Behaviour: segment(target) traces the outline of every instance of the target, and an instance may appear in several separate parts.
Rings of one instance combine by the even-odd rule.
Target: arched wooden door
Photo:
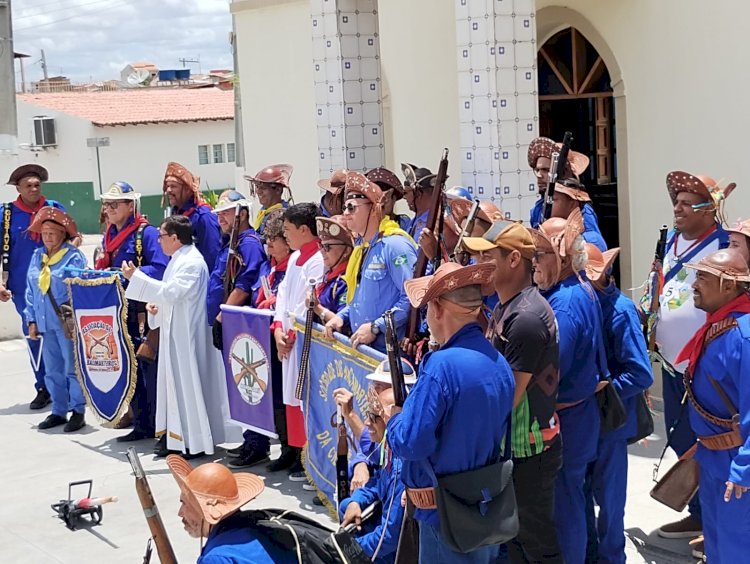
[[[573,148],[589,156],[591,163],[582,179],[588,188],[599,219],[601,231],[609,247],[619,246],[617,195],[617,157],[615,141],[615,121],[614,102],[609,73],[602,58],[582,34],[573,28],[567,28],[554,35],[539,49],[537,62],[539,91],[540,134],[560,141],[567,130],[573,132]]]

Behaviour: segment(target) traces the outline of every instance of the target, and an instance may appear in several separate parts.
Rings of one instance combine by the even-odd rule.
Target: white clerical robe
[[[306,309],[305,301],[307,293],[311,288],[310,280],[314,280],[316,285],[322,280],[324,272],[324,265],[321,253],[317,251],[299,266],[297,262],[301,262],[301,253],[298,249],[290,256],[286,273],[277,291],[276,311],[274,321],[280,322],[285,333],[293,328],[293,324],[297,316],[305,317]],[[296,344],[289,354],[282,362],[283,394],[283,400],[286,405],[293,406],[300,406],[301,402],[294,396],[299,372],[299,363]]]
[[[239,441],[241,430],[228,422],[229,412],[226,383],[221,356],[213,346],[211,333],[207,322],[206,299],[209,274],[203,257],[194,245],[185,245],[174,253],[165,271],[162,282],[155,280],[136,270],[126,290],[126,297],[137,301],[153,303],[159,307],[156,316],[149,314],[149,326],[160,329],[155,426],[157,435],[166,434],[168,450],[214,453],[214,445],[230,441]]]

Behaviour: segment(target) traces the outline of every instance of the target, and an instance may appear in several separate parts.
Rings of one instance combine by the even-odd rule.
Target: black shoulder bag
[[[511,419],[509,415],[503,452],[496,462],[481,468],[437,478],[437,485],[435,489],[437,510],[440,518],[440,529],[442,540],[452,549],[458,552],[467,553],[485,546],[502,544],[518,536],[519,524],[515,493],[512,479],[513,465],[511,454]]]

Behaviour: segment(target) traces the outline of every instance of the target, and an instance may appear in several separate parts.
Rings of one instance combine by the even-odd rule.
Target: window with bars
[[[227,162],[231,163],[236,161],[235,160],[236,156],[235,151],[235,143],[228,143],[227,146]]]
[[[210,163],[209,156],[209,145],[198,145],[199,165],[206,165]]]
[[[216,164],[224,162],[224,146],[221,144],[213,144],[213,162]]]

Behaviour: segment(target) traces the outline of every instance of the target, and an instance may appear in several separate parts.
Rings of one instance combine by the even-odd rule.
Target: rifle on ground
[[[350,494],[350,485],[348,467],[348,457],[349,449],[346,425],[342,411],[341,406],[337,405],[337,411],[336,415],[337,421],[337,445],[336,476],[337,498],[339,506]]]
[[[224,304],[234,288],[237,275],[244,266],[244,262],[241,256],[237,251],[237,247],[239,242],[241,213],[241,207],[238,203],[235,208],[235,215],[228,246],[228,254],[225,273],[224,274]]]
[[[146,476],[134,447],[128,448],[127,456],[133,470],[135,478],[136,491],[145,515],[154,543],[156,546],[159,559],[162,564],[177,564],[177,560],[163,523]]]
[[[435,234],[439,219],[443,216],[443,204],[444,188],[447,176],[448,160],[448,150],[446,147],[443,152],[436,177],[432,195],[426,227]],[[419,325],[419,309],[411,307],[406,332],[406,338],[413,342]],[[428,259],[423,249],[420,248],[414,270],[414,278],[422,277],[425,275]]]
[[[399,356],[399,345],[392,310],[389,310],[384,313],[385,329],[385,341],[390,371],[395,404],[398,407],[403,407],[406,396],[406,391],[404,379],[403,368]]]
[[[560,150],[552,154],[552,162],[550,167],[549,180],[545,196],[545,202],[543,212],[543,220],[548,220],[551,216],[553,200],[556,182],[564,177],[566,167],[571,144],[573,139],[571,132],[566,130]]]
[[[465,264],[468,253],[462,248],[464,239],[466,236],[470,236],[473,231],[480,208],[479,209],[480,200],[475,198],[464,226],[462,229],[452,255],[451,260],[460,264]]]
[[[307,308],[304,335],[298,375],[295,391],[295,396],[298,400],[302,400],[302,396],[305,378],[308,372],[312,333],[312,328],[315,315],[315,308],[316,302],[315,289],[316,283],[315,279],[309,279],[308,283],[310,287],[310,296],[307,302]]]

